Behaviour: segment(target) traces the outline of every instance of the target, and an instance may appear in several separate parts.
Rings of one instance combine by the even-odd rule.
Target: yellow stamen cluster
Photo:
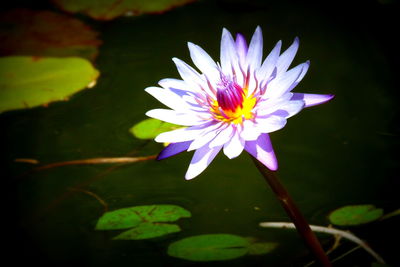
[[[245,120],[252,119],[254,115],[252,111],[256,103],[256,98],[252,95],[247,95],[247,90],[244,90],[244,94],[243,101],[241,106],[237,106],[234,111],[221,109],[219,105],[217,100],[214,100],[211,107],[211,111],[214,115],[214,117],[220,121],[236,124],[241,124]]]

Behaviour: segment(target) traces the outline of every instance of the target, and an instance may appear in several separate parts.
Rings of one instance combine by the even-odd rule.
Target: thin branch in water
[[[13,161],[15,162],[22,163],[35,164],[39,164],[39,161],[35,159],[27,158],[18,158]]]
[[[79,188],[72,187],[68,189],[71,191],[77,192],[81,192],[90,196],[94,198],[103,206],[104,212],[107,212],[108,210],[108,204],[101,198],[96,194],[90,191]]]
[[[75,191],[67,190],[59,196],[52,201],[44,208],[40,211],[35,214],[32,218],[33,221],[37,221],[39,219],[47,213],[54,209],[63,201],[64,201],[75,193],[77,192]],[[74,186],[74,188],[82,188],[86,187],[92,183],[101,179],[105,177],[113,171],[126,164],[126,162],[120,162],[108,168],[92,177]],[[146,158],[141,161],[146,160],[148,160],[155,159],[157,155],[151,155],[153,156],[141,157],[134,157],[137,158]],[[138,151],[135,150],[131,152],[126,156],[133,155]],[[138,161],[131,161],[128,163],[136,162],[140,162]]]
[[[83,165],[104,164],[114,164],[129,163],[133,163],[143,161],[152,160],[156,158],[156,155],[150,155],[152,156],[136,157],[125,157],[103,158],[93,158],[78,160],[66,161],[53,163],[41,166],[34,169],[34,171],[40,171],[53,168],[65,166],[76,165]]]
[[[398,209],[394,211],[386,214],[382,216],[379,220],[382,221],[390,218],[396,216],[400,215],[400,209]]]
[[[367,243],[356,236],[350,232],[337,229],[329,227],[310,225],[311,230],[315,232],[325,233],[327,234],[338,235],[355,243],[361,247],[377,260],[380,263],[385,264],[385,262],[382,257],[371,248]],[[279,228],[296,229],[295,225],[293,223],[285,222],[262,222],[259,224],[261,227],[272,228]]]

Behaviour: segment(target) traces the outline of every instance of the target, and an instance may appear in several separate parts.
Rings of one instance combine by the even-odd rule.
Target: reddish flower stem
[[[272,190],[276,195],[286,212],[293,222],[298,232],[306,244],[322,266],[327,267],[331,267],[332,265],[329,260],[320,243],[311,229],[305,218],[295,204],[288,192],[283,185],[282,185],[273,171],[271,171],[256,159],[252,157],[253,161],[260,172],[264,177],[267,182],[270,186]]]

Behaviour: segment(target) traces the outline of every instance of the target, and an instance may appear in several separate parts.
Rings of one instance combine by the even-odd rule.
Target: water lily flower
[[[220,61],[216,62],[199,46],[189,42],[188,46],[191,58],[199,72],[178,58],[173,58],[182,80],[169,78],[159,81],[160,87],[149,87],[144,90],[171,109],[154,109],[147,112],[147,116],[167,122],[187,127],[162,133],[156,137],[155,141],[170,144],[159,154],[158,159],[163,159],[177,154],[184,151],[195,151],[185,177],[191,179],[202,173],[221,150],[228,158],[232,159],[239,156],[244,149],[272,171],[277,170],[278,163],[268,134],[284,127],[288,118],[296,114],[304,108],[324,103],[333,98],[331,94],[315,94],[295,93],[291,92],[304,77],[310,65],[308,61],[288,69],[298,49],[300,39],[296,38],[287,50],[281,53],[281,41],[278,42],[263,62],[263,41],[261,28],[257,27],[249,45],[242,34],[237,34],[235,40],[227,29],[223,29],[221,42]]]

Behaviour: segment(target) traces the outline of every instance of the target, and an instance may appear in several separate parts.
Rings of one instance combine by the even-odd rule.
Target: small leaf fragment
[[[240,257],[244,255],[248,252],[250,243],[245,238],[230,234],[204,234],[206,235],[201,235],[185,238],[170,244],[168,248],[168,253],[170,256],[193,261],[199,261],[203,262],[208,261],[215,261],[228,260]]]
[[[115,240],[137,240],[154,238],[181,231],[180,227],[175,224],[157,223],[153,223],[145,222],[147,223],[142,223],[135,227],[124,232],[113,238]]]
[[[347,226],[358,225],[368,223],[376,220],[380,218],[383,214],[383,209],[377,208],[373,205],[368,204],[364,205],[351,205],[342,207],[331,212],[328,218],[332,224],[343,226]]]
[[[139,122],[132,127],[131,127],[129,131],[137,138],[142,139],[153,139],[158,135],[164,132],[170,131],[181,127],[183,126],[181,126],[165,122],[156,119],[150,118]]]

